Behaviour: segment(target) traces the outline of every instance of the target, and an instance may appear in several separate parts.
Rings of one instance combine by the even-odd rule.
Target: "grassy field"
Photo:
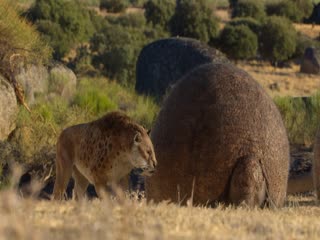
[[[98,200],[78,202],[71,201],[65,202],[57,202],[22,200],[10,192],[1,192],[0,201],[0,239],[44,239],[48,240],[55,239],[139,239],[158,239],[247,239],[320,239],[320,208],[314,204],[313,196],[305,197],[289,197],[286,207],[280,209],[248,209],[244,206],[239,208],[220,206],[213,209],[201,207],[180,207],[176,205],[165,203],[155,204],[125,199],[121,201],[109,200]]]

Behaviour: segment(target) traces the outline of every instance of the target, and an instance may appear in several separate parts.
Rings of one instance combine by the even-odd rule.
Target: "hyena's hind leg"
[[[84,199],[86,196],[86,191],[89,184],[89,182],[79,171],[75,165],[73,168],[73,175],[72,173],[75,183],[73,193],[73,199],[76,200]]]
[[[53,193],[53,199],[56,200],[63,200],[68,183],[71,177],[73,165],[72,157],[70,153],[61,148],[61,142],[60,144],[58,140],[57,146],[56,167],[56,176]]]
[[[252,157],[244,157],[239,159],[233,171],[230,182],[229,196],[229,200],[231,204],[237,204],[235,205],[244,204],[253,207],[255,206],[260,207],[264,205],[266,201],[267,194],[266,193],[266,184],[262,168],[261,168],[259,160]]]

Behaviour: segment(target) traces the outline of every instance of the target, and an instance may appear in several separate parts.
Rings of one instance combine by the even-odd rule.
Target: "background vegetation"
[[[51,51],[50,47],[45,44],[41,39],[40,35],[35,28],[31,26],[24,20],[19,17],[16,8],[6,0],[0,0],[0,73],[11,80],[10,71],[14,71],[18,65],[35,63],[34,64],[47,62],[50,57]]]
[[[71,103],[57,98],[40,101],[32,107],[32,114],[27,113],[22,107],[20,112],[16,130],[11,139],[11,143],[17,147],[21,153],[29,159],[44,149],[52,148],[60,131],[68,125],[89,121],[100,116],[106,112],[120,109],[130,115],[140,123],[150,128],[159,108],[151,98],[135,95],[133,88],[135,81],[135,66],[140,50],[149,43],[160,38],[172,36],[191,37],[207,43],[227,54],[229,58],[237,61],[242,60],[261,59],[271,61],[274,65],[303,56],[305,46],[318,44],[317,40],[309,38],[302,34],[297,34],[291,21],[300,22],[310,13],[310,0],[305,6],[299,0],[263,1],[241,0],[237,1],[207,0],[193,1],[185,0],[125,0],[117,1],[111,0],[93,1],[77,0],[48,0],[20,1],[24,9],[20,14],[33,23],[34,27],[19,18],[16,10],[6,0],[0,0],[3,7],[0,17],[0,28],[4,34],[0,36],[0,54],[6,53],[4,59],[8,67],[8,60],[12,54],[19,53],[29,63],[36,61],[49,61],[51,48],[53,50],[53,59],[64,62],[82,77],[77,87],[77,92]],[[318,94],[307,103],[302,100],[287,97],[274,99],[282,114],[289,133],[290,143],[309,143],[316,130],[318,118]],[[232,20],[223,25],[212,10],[217,7],[228,7],[231,2],[233,7],[231,11]],[[129,12],[127,7],[131,7]],[[6,23],[5,27],[1,23]],[[47,133],[44,137],[43,132]]]
[[[75,96],[69,101],[56,97],[39,96],[29,112],[24,108],[20,108],[16,129],[9,137],[8,142],[0,142],[0,164],[4,165],[8,155],[17,163],[42,163],[55,160],[54,144],[61,130],[68,126],[93,120],[110,111],[117,110],[123,111],[147,128],[151,127],[160,107],[149,97],[137,95],[133,89],[135,78],[135,62],[142,47],[158,38],[172,36],[184,36],[193,37],[219,48],[234,60],[243,62],[253,59],[261,65],[267,60],[273,63],[290,63],[300,58],[303,54],[305,47],[318,44],[318,40],[295,32],[291,21],[302,22],[309,12],[309,3],[301,6],[301,0],[267,0],[263,1],[241,0],[225,0],[191,1],[179,0],[176,7],[174,0],[102,0],[19,0],[21,9],[15,9],[9,1],[0,0],[0,73],[7,76],[12,67],[10,60],[14,57],[14,67],[20,64],[44,63],[49,62],[52,48],[54,60],[63,61],[80,76]],[[121,195],[118,201],[96,201],[76,203],[71,201],[62,203],[25,201],[18,199],[13,191],[2,190],[0,194],[0,212],[2,216],[0,223],[0,235],[7,239],[87,239],[93,237],[97,239],[207,239],[226,238],[246,239],[250,238],[273,239],[297,239],[302,238],[315,239],[319,238],[319,208],[313,205],[313,197],[301,198],[290,198],[283,209],[253,209],[228,207],[220,205],[214,209],[207,209],[202,206],[192,206],[192,198],[186,208],[167,203],[155,204],[130,200]],[[288,132],[290,143],[311,145],[320,119],[320,93],[307,98],[293,97],[276,97],[274,100],[281,113]],[[226,8],[232,3],[234,17],[229,23],[219,21],[212,11],[215,7]],[[19,13],[34,23],[35,28],[17,15]],[[12,187],[18,185],[17,180],[7,183]],[[273,67],[272,75],[277,75],[277,69]],[[32,188],[39,190],[35,184]],[[58,78],[54,82],[60,83]],[[50,88],[55,88],[51,83]]]
[[[320,93],[316,93],[316,94],[310,97],[306,98],[296,97],[276,97],[274,100],[279,109],[286,127],[290,143],[294,144],[311,145],[313,142],[320,123]]]

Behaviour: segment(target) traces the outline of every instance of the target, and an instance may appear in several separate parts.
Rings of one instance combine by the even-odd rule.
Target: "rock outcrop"
[[[193,39],[187,38],[169,38],[156,41],[143,48],[138,58],[136,70],[136,84],[135,88],[138,93],[154,96],[159,100],[161,100],[171,86],[175,84],[178,79],[200,65],[212,62],[226,62],[228,61],[224,55],[216,49],[212,48],[205,44]]]
[[[25,68],[21,68],[19,73],[15,76],[17,80],[23,88],[25,95],[26,100],[29,105],[36,103],[37,97],[48,98],[58,95],[67,100],[71,100],[76,90],[77,78],[73,71],[66,67],[62,64],[56,63],[52,63],[49,67],[32,65]]]
[[[6,79],[0,75],[0,141],[5,140],[8,136],[15,128],[15,123],[18,111],[18,106],[14,90]]]

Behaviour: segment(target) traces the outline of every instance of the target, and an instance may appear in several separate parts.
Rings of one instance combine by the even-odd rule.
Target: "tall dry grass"
[[[249,209],[245,207],[229,207],[221,205],[213,209],[199,206],[181,207],[177,205],[164,202],[159,204],[148,203],[144,201],[131,200],[127,198],[120,201],[111,199],[76,202],[72,201],[62,202],[40,201],[19,198],[11,191],[0,193],[0,239],[44,239],[48,240],[55,239],[74,239],[78,240],[87,239],[135,239],[139,240],[146,239],[155,239],[159,240],[166,239],[269,239],[320,239],[319,217],[320,208],[313,203],[313,197],[290,197],[286,206],[281,209]]]

